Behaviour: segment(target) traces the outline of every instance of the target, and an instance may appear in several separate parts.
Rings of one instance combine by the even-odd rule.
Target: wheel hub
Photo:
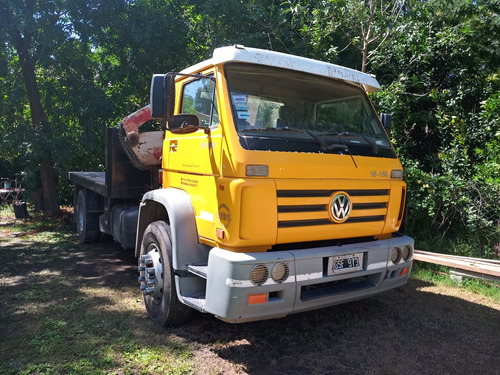
[[[140,289],[143,293],[144,296],[150,296],[156,299],[161,299],[163,291],[163,269],[159,250],[156,246],[152,245],[149,249],[148,253],[145,254],[140,257],[138,270],[140,275],[138,279],[140,283]]]

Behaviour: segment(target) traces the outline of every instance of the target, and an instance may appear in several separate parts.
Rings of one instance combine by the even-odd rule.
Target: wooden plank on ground
[[[427,262],[446,266],[476,273],[492,276],[500,279],[500,265],[498,261],[485,259],[472,258],[456,256],[451,256],[443,254],[428,252],[419,250],[415,250],[414,255],[415,260]]]
[[[461,260],[472,261],[484,262],[490,264],[496,264],[500,265],[500,260],[487,259],[483,258],[475,258],[462,256],[447,254],[436,253],[428,252],[420,250],[416,250],[417,253],[422,254],[435,254],[440,256],[441,257]]]

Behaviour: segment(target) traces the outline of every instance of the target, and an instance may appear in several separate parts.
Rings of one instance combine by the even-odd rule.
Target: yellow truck
[[[233,323],[275,318],[367,297],[406,284],[412,266],[413,240],[398,232],[403,218],[406,193],[402,167],[384,129],[390,122],[389,115],[381,122],[366,94],[381,89],[375,77],[347,68],[306,58],[236,45],[215,49],[212,58],[181,71],[152,75],[150,104],[125,118],[117,129],[109,129],[106,172],[70,172],[69,177],[75,184],[75,213],[80,242],[95,242],[103,232],[110,235],[125,248],[133,248],[138,259],[139,282],[149,316],[163,326],[183,323],[193,309],[214,315],[221,320]],[[150,131],[140,130],[142,124],[149,124]]]

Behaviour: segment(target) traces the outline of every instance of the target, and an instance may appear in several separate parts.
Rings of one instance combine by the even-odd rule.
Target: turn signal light
[[[269,176],[269,166],[267,165],[252,165],[250,164],[246,166],[246,176],[254,176],[265,177]]]
[[[409,267],[407,267],[403,268],[403,269],[399,275],[399,277],[402,277],[408,274],[409,272]]]
[[[396,179],[402,179],[403,177],[403,170],[397,169],[393,169],[391,172],[391,178]]]
[[[216,237],[220,239],[224,239],[225,238],[225,234],[224,230],[220,228],[216,228]]]
[[[263,293],[261,294],[255,294],[249,295],[248,302],[250,304],[258,304],[267,303],[268,297],[267,293]]]

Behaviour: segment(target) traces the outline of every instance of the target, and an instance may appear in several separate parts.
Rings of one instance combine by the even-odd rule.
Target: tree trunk
[[[36,79],[35,64],[29,52],[28,43],[28,36],[21,34],[19,30],[11,30],[12,41],[18,54],[31,112],[31,117],[35,133],[43,134],[48,139],[52,138],[52,133],[48,119],[41,102],[41,98]],[[52,155],[50,148],[43,146],[39,155],[41,161],[40,166],[40,172],[43,201],[43,209],[44,213],[50,216],[54,216],[60,212],[59,204],[57,194],[57,179],[54,171]]]
[[[42,186],[43,202],[43,211],[46,215],[51,216],[55,216],[60,212],[59,203],[57,195],[57,179],[54,170],[52,157],[50,152],[43,157],[40,167],[40,173]]]
[[[364,73],[366,73],[367,68],[368,54],[369,45],[367,41],[365,40],[363,44],[362,55],[362,66],[361,71]]]
[[[369,18],[367,23],[367,27],[366,32],[362,26],[362,37],[363,41],[362,54],[362,67],[361,72],[366,73],[368,61],[369,46],[376,38],[372,39],[371,32],[372,34],[372,25],[374,17],[375,11],[375,0],[371,0],[369,3],[370,7],[369,14]]]

